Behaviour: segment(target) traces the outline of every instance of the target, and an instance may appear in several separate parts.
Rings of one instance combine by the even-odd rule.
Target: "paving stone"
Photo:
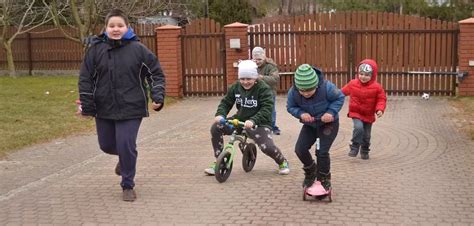
[[[126,225],[209,225],[236,224],[307,225],[362,224],[366,225],[457,224],[474,224],[474,173],[474,142],[459,130],[459,124],[452,117],[452,109],[445,98],[432,97],[428,102],[415,97],[389,97],[386,114],[373,125],[370,159],[350,158],[347,154],[352,131],[352,121],[347,118],[347,101],[340,114],[340,130],[331,150],[332,181],[334,192],[332,203],[303,201],[301,183],[303,179],[302,166],[294,152],[294,147],[301,125],[285,110],[286,96],[278,96],[277,121],[283,134],[274,137],[275,142],[290,162],[291,174],[286,176],[277,175],[274,161],[260,152],[253,172],[245,173],[241,167],[241,156],[238,152],[231,177],[224,183],[218,183],[214,177],[205,176],[202,171],[213,160],[209,131],[220,97],[196,98],[186,98],[143,120],[138,139],[138,159],[136,181],[137,201],[130,203],[121,201],[120,177],[114,176],[114,168],[118,158],[104,154],[99,150],[96,134],[82,134],[32,146],[8,155],[0,164],[0,224]]]

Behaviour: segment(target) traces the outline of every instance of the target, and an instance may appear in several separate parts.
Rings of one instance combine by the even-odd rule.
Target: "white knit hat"
[[[265,52],[263,48],[262,47],[258,47],[258,46],[254,48],[253,48],[252,52],[252,56],[253,58],[258,57],[265,58]]]
[[[238,78],[249,78],[256,79],[258,78],[258,74],[257,70],[258,66],[257,65],[254,61],[250,60],[244,60],[240,62],[238,66]]]

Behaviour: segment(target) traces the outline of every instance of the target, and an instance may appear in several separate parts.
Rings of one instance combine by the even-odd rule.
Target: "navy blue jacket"
[[[78,85],[83,114],[93,116],[100,118],[118,120],[141,118],[149,116],[148,107],[148,89],[153,102],[160,103],[164,103],[165,87],[165,78],[158,60],[156,56],[139,41],[131,28],[121,40],[111,40],[104,34],[92,39],[81,66]]]
[[[335,120],[339,119],[338,113],[341,109],[344,103],[344,99],[345,97],[342,93],[332,82],[325,80],[322,72],[318,69],[313,67],[318,77],[319,81],[315,94],[309,98],[306,98],[300,94],[295,86],[291,87],[288,92],[287,103],[287,111],[301,122],[301,115],[304,113],[308,113],[317,119],[317,121],[310,123],[301,123],[315,127],[321,122],[320,120],[323,114],[328,113],[334,116]]]

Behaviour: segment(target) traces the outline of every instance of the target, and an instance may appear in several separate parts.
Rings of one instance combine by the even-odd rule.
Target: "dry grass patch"
[[[455,97],[449,99],[449,103],[458,110],[453,116],[456,120],[458,124],[462,131],[466,133],[471,139],[472,140],[474,140],[474,97]]]

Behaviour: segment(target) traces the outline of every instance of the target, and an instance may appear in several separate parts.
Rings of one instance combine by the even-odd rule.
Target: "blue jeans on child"
[[[365,147],[369,148],[368,147],[370,146],[371,132],[372,123],[368,123],[364,122],[359,119],[353,118],[353,127],[352,144],[355,145]]]
[[[277,95],[273,96],[274,108],[273,106],[272,117],[272,128],[273,132],[277,133],[278,136],[280,132],[280,130],[276,124],[276,96]]]

